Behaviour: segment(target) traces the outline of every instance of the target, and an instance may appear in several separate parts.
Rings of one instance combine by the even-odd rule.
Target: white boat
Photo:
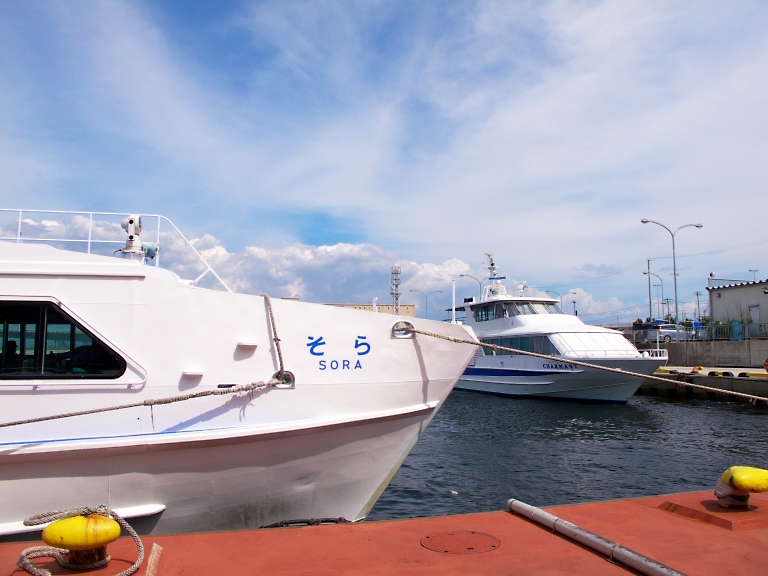
[[[609,371],[600,368],[618,369],[649,376],[667,360],[667,350],[640,351],[618,331],[584,324],[577,316],[564,314],[555,298],[526,296],[521,286],[516,295],[509,295],[503,283],[504,277],[498,276],[492,253],[488,255],[489,285],[484,286],[479,303],[471,297],[455,309],[466,312],[466,320],[482,343],[543,355],[547,358],[482,347],[454,388],[504,396],[558,399],[616,403],[626,403],[642,384],[642,378]],[[579,363],[591,364],[599,368],[583,367]]]
[[[307,519],[340,518],[355,520],[365,517],[446,398],[476,350],[476,345],[460,344],[408,331],[408,327],[471,340],[471,331],[462,326],[200,287],[201,279],[216,274],[206,263],[197,281],[185,281],[170,270],[148,264],[157,246],[141,240],[141,222],[157,221],[157,240],[166,241],[161,224],[175,234],[179,231],[165,218],[131,216],[121,221],[129,236],[120,231],[120,214],[14,212],[0,243],[0,325],[3,346],[0,361],[0,536],[42,528],[22,526],[22,520],[35,514],[84,506],[107,505],[146,534],[256,527]],[[87,246],[87,254],[35,242],[27,229],[66,230],[87,228],[76,242],[69,234],[45,240],[50,244]]]

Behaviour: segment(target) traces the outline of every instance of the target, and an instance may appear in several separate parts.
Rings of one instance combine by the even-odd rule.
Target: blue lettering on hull
[[[362,369],[362,365],[359,359],[354,362],[354,365],[351,360],[344,359],[342,360],[320,360],[318,363],[318,367],[320,371],[329,370],[335,371],[338,370],[353,370]]]

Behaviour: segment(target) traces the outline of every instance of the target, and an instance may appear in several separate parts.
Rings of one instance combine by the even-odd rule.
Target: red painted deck
[[[603,575],[636,573],[511,512],[494,512],[430,518],[197,534],[149,536],[142,537],[148,559],[153,542],[163,547],[155,574],[159,576],[284,574],[289,575],[429,574],[452,575],[537,574]],[[553,507],[544,510],[684,573],[703,576],[739,573],[760,574],[768,573],[768,495],[751,495],[752,510],[739,512],[718,508],[710,491]],[[99,575],[116,574],[131,565],[136,557],[135,543],[127,537],[108,545],[113,561]],[[25,574],[14,562],[25,547],[42,542],[0,544],[0,575]],[[474,546],[472,553],[450,553],[433,551],[421,545],[426,535],[431,545]],[[60,568],[53,559],[42,558],[34,561],[56,574],[73,574]],[[147,575],[147,559],[136,574]]]

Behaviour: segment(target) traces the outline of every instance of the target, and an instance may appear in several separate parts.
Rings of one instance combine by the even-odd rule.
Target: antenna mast
[[[400,314],[400,310],[399,297],[401,293],[399,289],[400,285],[400,280],[401,268],[398,266],[393,266],[391,269],[391,288],[390,293],[393,297],[393,312],[396,316]]]
[[[497,268],[493,260],[493,253],[486,253],[485,255],[487,256],[488,260],[487,268],[488,268],[490,275],[491,278],[495,278],[497,275]]]

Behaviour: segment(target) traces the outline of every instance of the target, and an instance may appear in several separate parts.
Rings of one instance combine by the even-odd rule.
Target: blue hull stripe
[[[468,367],[463,374],[466,376],[493,376],[497,377],[518,376],[542,376],[558,374],[564,374],[581,372],[581,370],[564,370],[560,371],[542,370],[531,370],[509,369],[480,368]]]

